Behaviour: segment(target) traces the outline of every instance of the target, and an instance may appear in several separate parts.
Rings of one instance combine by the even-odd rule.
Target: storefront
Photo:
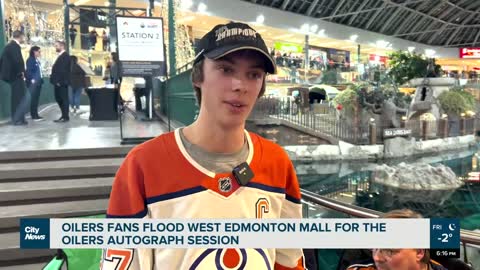
[[[375,54],[369,54],[369,64],[372,65],[378,65],[386,67],[388,63],[389,58],[386,56],[379,55]]]
[[[333,65],[338,68],[348,68],[350,65],[350,52],[348,51],[328,48],[327,55],[327,56],[329,60],[329,65],[331,66]]]
[[[275,58],[276,64],[281,67],[298,68],[303,68],[304,62],[304,50],[303,45],[291,43],[279,42],[274,42],[274,48],[271,53]]]
[[[309,46],[310,67],[317,70],[325,70],[327,66],[328,62],[328,51],[327,49],[315,46]]]

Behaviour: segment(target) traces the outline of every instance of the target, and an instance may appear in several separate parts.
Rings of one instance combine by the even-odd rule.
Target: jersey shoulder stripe
[[[135,214],[131,215],[115,215],[109,214],[107,213],[106,217],[109,218],[142,218],[146,216],[147,216],[148,211],[145,207],[145,209]]]
[[[197,186],[197,187],[187,189],[178,191],[176,192],[163,194],[158,196],[147,198],[147,204],[150,204],[158,202],[163,201],[169,200],[177,198],[191,195],[207,190],[205,187],[201,186]]]
[[[267,185],[260,183],[253,182],[249,182],[246,186],[252,188],[254,188],[262,190],[269,192],[285,194],[285,189],[283,188],[276,187]]]

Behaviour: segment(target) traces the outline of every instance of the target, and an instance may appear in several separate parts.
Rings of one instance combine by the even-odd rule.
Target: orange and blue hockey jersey
[[[231,173],[215,173],[203,167],[190,157],[183,145],[178,130],[165,134],[136,147],[129,153],[116,175],[111,192],[107,216],[114,218],[150,218],[154,219],[185,218],[197,219],[204,218],[301,218],[301,196],[298,183],[293,166],[287,155],[281,147],[255,134],[245,132],[249,149],[247,162],[254,173],[254,178],[244,186],[239,186]],[[201,269],[252,269],[257,270],[278,269],[304,269],[302,249],[159,249],[106,250],[103,255],[102,269],[106,270]]]

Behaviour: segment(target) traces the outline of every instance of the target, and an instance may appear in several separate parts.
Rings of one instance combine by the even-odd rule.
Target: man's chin
[[[376,270],[388,270],[386,267],[382,265],[376,264]]]
[[[229,129],[234,129],[240,127],[244,127],[246,120],[244,117],[237,116],[235,117],[227,117],[221,122],[224,128]]]

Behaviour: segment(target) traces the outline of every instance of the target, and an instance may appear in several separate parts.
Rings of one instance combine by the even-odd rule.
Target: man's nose
[[[385,257],[383,255],[380,251],[374,251],[376,250],[372,251],[372,256],[375,262],[381,262],[385,261]]]
[[[241,76],[234,76],[232,79],[232,88],[234,91],[238,91],[245,92],[246,90],[246,83],[245,78],[244,78]]]

